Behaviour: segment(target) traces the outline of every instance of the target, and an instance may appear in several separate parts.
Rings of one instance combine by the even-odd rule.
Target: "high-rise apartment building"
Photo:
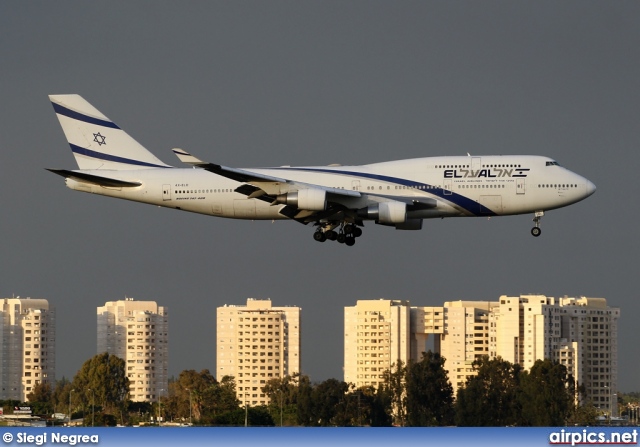
[[[121,358],[125,361],[127,376],[130,382],[130,397],[131,401],[148,402],[157,401],[160,397],[168,395],[168,308],[157,305],[155,301],[136,301],[131,297],[124,300],[106,302],[104,306],[97,308],[97,350],[98,354],[106,352]]]
[[[300,307],[273,307],[270,299],[264,300],[248,298],[246,305],[227,305],[217,308],[217,336],[216,373],[218,380],[225,376],[234,376],[238,399],[245,404],[252,406],[269,404],[268,399],[262,389],[270,379],[280,378],[300,372]]]
[[[473,374],[472,364],[474,360],[488,354],[488,314],[491,304],[487,302],[447,302],[441,307],[410,307],[409,301],[381,300],[358,300],[356,306],[345,307],[344,380],[358,387],[371,385],[376,387],[383,382],[383,373],[399,360],[406,364],[410,360],[419,361],[428,344],[434,352],[440,353],[446,360],[445,365],[451,382],[454,387],[462,385],[468,376]]]
[[[55,384],[55,350],[56,326],[55,309],[51,307],[46,299],[37,299],[5,298],[0,300],[0,334],[2,343],[0,345],[0,399],[13,399],[26,402],[28,395],[37,384],[44,383]]]
[[[475,375],[473,368],[473,362],[489,354],[489,314],[496,303],[484,301],[458,301],[454,302],[445,302],[444,307],[444,318],[445,328],[440,337],[440,353],[446,360],[444,365],[453,388],[456,389],[464,385],[468,377]]]
[[[616,412],[615,398],[614,394],[617,389],[618,372],[617,367],[617,327],[621,309],[608,306],[605,298],[556,298],[539,295],[522,295],[518,297],[501,296],[490,317],[490,357],[499,356],[513,363],[518,363],[528,370],[537,360],[548,358],[564,364],[577,383],[584,387],[586,399],[605,412]]]
[[[344,382],[353,383],[356,387],[367,386],[372,386],[376,387],[383,382],[383,373],[399,360],[405,363],[411,358],[411,310],[407,301],[381,299],[379,300],[358,300],[356,306],[345,307],[344,312]]]
[[[385,370],[398,361],[419,361],[421,353],[425,351],[429,337],[433,337],[432,349],[443,356],[449,379],[455,389],[463,386],[467,378],[475,374],[472,363],[485,355],[491,358],[499,357],[528,369],[538,360],[551,359],[565,365],[578,384],[584,387],[587,399],[606,412],[616,411],[614,396],[617,385],[617,325],[621,310],[607,306],[606,300],[601,298],[554,298],[541,295],[524,295],[517,297],[501,296],[498,301],[468,301],[446,302],[443,307],[410,307],[408,301],[374,300],[359,300],[355,307],[345,307],[344,362],[344,380],[357,386],[378,385]]]

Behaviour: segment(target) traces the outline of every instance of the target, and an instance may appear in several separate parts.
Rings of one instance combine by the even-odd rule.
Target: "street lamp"
[[[247,397],[247,393],[245,391],[244,395],[245,399],[245,421],[244,426],[247,427],[248,425],[248,409],[246,397]]]
[[[164,391],[164,389],[160,389],[158,400],[159,405],[158,406],[158,426],[161,426],[161,403],[162,391]]]
[[[69,418],[68,425],[70,428],[71,424],[71,400],[72,394],[75,390],[76,389],[71,389],[69,393]]]

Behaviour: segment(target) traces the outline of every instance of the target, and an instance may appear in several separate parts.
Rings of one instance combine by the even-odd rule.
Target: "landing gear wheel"
[[[352,234],[353,233],[354,227],[353,225],[349,224],[344,226],[344,233],[348,235]]]
[[[362,236],[362,229],[361,229],[358,227],[354,227],[352,232],[353,236],[357,238],[358,237]]]
[[[541,219],[544,215],[544,211],[539,211],[535,212],[533,220],[535,225],[533,229],[532,227],[531,234],[535,237],[537,237],[541,235],[540,222]]]
[[[353,246],[355,243],[355,238],[353,237],[346,237],[345,242],[346,245],[349,246]]]
[[[314,240],[320,242],[325,242],[327,238],[327,237],[324,232],[320,231],[316,231],[313,236]]]
[[[328,240],[334,241],[337,239],[338,235],[338,233],[332,230],[328,230],[330,231],[325,232],[325,234]]]
[[[339,233],[337,237],[337,241],[340,243],[345,243],[346,239],[346,235],[343,233]]]

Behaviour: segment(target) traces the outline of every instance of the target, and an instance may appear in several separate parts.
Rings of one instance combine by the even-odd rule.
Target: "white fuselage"
[[[243,169],[247,171],[309,184],[361,192],[362,208],[374,202],[398,199],[436,199],[437,207],[408,212],[407,218],[508,215],[538,212],[563,207],[582,200],[593,193],[595,186],[587,179],[560,166],[550,158],[539,156],[443,156],[393,161],[359,166],[288,167]],[[81,170],[88,174],[141,183],[138,187],[106,187],[67,178],[67,185],[71,189],[214,216],[242,219],[287,219],[278,212],[284,205],[273,205],[258,198],[250,198],[235,191],[242,183],[201,169],[183,168],[147,168],[136,170]],[[283,194],[289,190],[284,182],[281,186]]]

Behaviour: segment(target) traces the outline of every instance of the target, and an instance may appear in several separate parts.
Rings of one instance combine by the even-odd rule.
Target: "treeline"
[[[309,384],[306,376],[273,380],[264,388],[270,399],[271,414],[279,407],[282,396],[289,415],[295,413],[297,425],[314,426],[535,426],[595,425],[598,412],[591,404],[579,404],[579,390],[575,390],[574,381],[563,365],[546,360],[537,361],[529,371],[501,359],[482,358],[473,363],[476,374],[455,395],[444,368],[444,358],[437,354],[424,352],[421,361],[405,364],[400,362],[384,373],[384,384],[376,389],[372,387],[356,388],[333,378],[316,385]]]
[[[108,353],[103,353],[95,356],[85,362],[71,381],[63,377],[53,387],[48,383],[42,383],[35,386],[31,393],[27,395],[28,405],[32,406],[32,414],[50,417],[54,414],[70,415],[71,419],[80,419],[84,417],[84,425],[108,426],[123,425],[128,418],[130,402],[128,401],[129,387],[129,381],[126,375],[124,360]],[[51,418],[52,423],[56,422],[56,418]]]
[[[206,369],[199,373],[191,370],[183,371],[178,378],[170,380],[167,390],[160,390],[158,402],[133,402],[129,400],[130,383],[126,373],[125,361],[115,356],[104,353],[95,356],[84,363],[71,382],[64,378],[56,383],[54,387],[47,383],[38,384],[27,397],[29,406],[31,406],[33,414],[49,417],[55,413],[70,414],[72,420],[81,420],[85,426],[141,425],[164,423],[173,421],[186,423],[192,421],[205,425],[240,425],[240,418],[244,421],[244,413],[235,395],[235,384],[232,378],[226,377],[219,383]],[[272,425],[272,421],[268,420],[263,425]],[[54,418],[50,423],[57,423]]]
[[[564,366],[549,360],[537,361],[529,371],[501,359],[481,358],[472,364],[476,374],[455,394],[444,368],[445,358],[428,351],[418,362],[398,363],[384,373],[384,384],[378,387],[355,387],[340,380],[330,379],[313,384],[307,376],[299,374],[269,381],[262,389],[269,398],[269,404],[261,407],[245,406],[243,401],[238,399],[233,378],[224,376],[219,382],[207,369],[200,372],[186,370],[170,380],[168,389],[161,391],[160,401],[152,404],[128,401],[129,382],[126,376],[124,361],[112,355],[100,354],[87,361],[71,382],[63,379],[53,387],[46,384],[37,385],[28,398],[34,414],[71,413],[73,418],[84,418],[84,425],[132,425],[162,422],[191,423],[199,425],[304,426],[535,426],[595,425],[598,412],[591,404],[579,404],[580,391]]]

